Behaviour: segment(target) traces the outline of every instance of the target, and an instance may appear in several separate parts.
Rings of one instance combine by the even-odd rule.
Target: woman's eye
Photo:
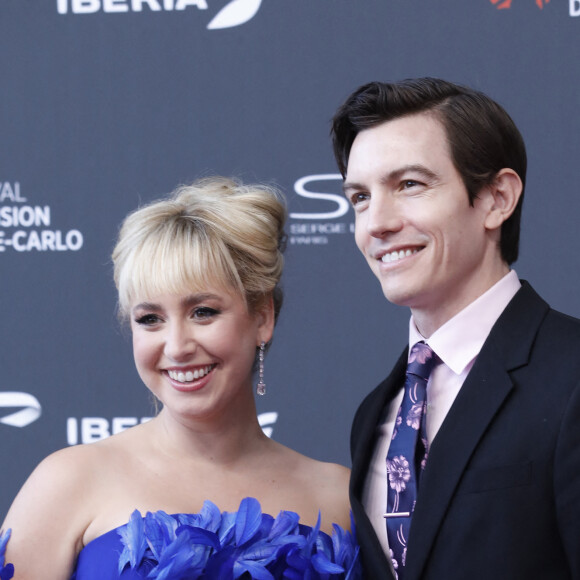
[[[204,320],[208,320],[220,313],[218,310],[208,307],[199,307],[194,310],[193,314],[193,318],[204,321]]]
[[[147,326],[151,326],[160,322],[159,316],[155,314],[146,314],[136,318],[135,321],[138,325]]]

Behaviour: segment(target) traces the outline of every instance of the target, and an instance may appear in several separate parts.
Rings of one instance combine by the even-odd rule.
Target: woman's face
[[[170,413],[201,419],[209,419],[227,409],[228,404],[234,404],[240,398],[251,397],[252,369],[257,346],[263,341],[270,341],[273,328],[273,316],[271,308],[255,314],[249,313],[243,300],[237,295],[208,287],[206,291],[185,295],[166,294],[140,298],[132,303],[130,312],[135,363],[141,379]]]

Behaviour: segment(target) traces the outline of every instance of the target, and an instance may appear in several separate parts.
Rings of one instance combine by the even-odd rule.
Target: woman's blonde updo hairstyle
[[[276,317],[281,306],[282,295],[278,286],[283,268],[284,225],[286,217],[286,206],[280,193],[272,187],[261,185],[245,185],[231,179],[215,177],[201,179],[190,185],[178,187],[169,197],[140,208],[127,216],[121,227],[117,243],[112,255],[114,266],[114,277],[119,295],[119,315],[125,319],[129,316],[132,302],[165,293],[186,294],[203,291],[212,286],[239,295],[245,302],[250,311],[255,311],[272,295]]]

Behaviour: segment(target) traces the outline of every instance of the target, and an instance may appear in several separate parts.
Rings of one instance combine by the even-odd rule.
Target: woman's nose
[[[193,330],[185,323],[173,324],[168,330],[166,335],[164,351],[166,355],[171,359],[179,362],[188,359],[196,351],[197,344],[193,335]]]

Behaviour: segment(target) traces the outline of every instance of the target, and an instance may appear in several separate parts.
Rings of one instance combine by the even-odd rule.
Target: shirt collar
[[[410,350],[418,341],[425,341],[441,359],[445,365],[458,375],[462,373],[469,363],[477,356],[493,326],[505,308],[517,292],[521,286],[516,272],[513,269],[483,294],[449,320],[432,334],[429,339],[425,339],[418,331],[412,316],[409,325],[409,342]]]

